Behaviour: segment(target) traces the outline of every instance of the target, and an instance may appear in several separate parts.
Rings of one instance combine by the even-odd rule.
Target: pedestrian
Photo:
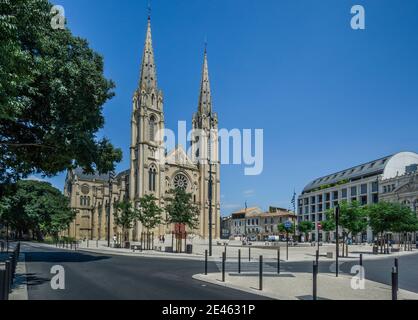
[[[165,236],[163,234],[162,239],[163,245],[165,242]]]
[[[115,234],[113,237],[114,248],[115,247],[116,247],[117,238]]]

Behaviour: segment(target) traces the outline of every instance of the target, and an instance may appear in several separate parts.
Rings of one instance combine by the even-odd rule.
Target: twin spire
[[[157,90],[157,81],[155,61],[154,57],[154,53],[152,43],[151,24],[150,15],[148,21],[145,44],[143,53],[141,71],[139,86],[142,92],[142,90],[148,91],[153,89]]]
[[[211,94],[208,68],[207,53],[206,46],[205,48],[204,55],[204,59],[202,72],[202,76],[200,88],[200,93],[199,97],[198,110],[200,114],[210,114],[212,110]]]
[[[141,91],[157,90],[157,75],[152,41],[151,22],[150,16],[148,16],[148,20],[145,44],[142,60],[140,79],[139,87]],[[198,105],[198,113],[209,115],[212,111],[212,106],[208,67],[207,54],[206,46],[205,45],[204,58]]]

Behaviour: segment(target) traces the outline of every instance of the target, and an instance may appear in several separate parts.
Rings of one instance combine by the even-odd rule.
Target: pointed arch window
[[[156,179],[157,171],[155,167],[153,165],[149,170],[149,191],[155,192],[156,190]]]
[[[149,120],[149,139],[150,141],[154,141],[155,139],[155,127],[156,119],[154,115],[152,115]]]

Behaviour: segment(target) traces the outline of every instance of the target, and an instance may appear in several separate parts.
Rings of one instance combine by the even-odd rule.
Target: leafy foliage
[[[282,233],[286,233],[286,232],[290,234],[293,234],[294,230],[293,227],[289,228],[286,228],[284,223],[281,223],[277,225],[278,232],[284,234]]]
[[[398,203],[381,202],[372,205],[367,208],[369,220],[370,227],[372,228],[373,232],[377,234],[382,233],[389,231],[396,232],[413,232],[418,230],[418,220],[416,216],[412,210],[408,207]]]
[[[198,218],[199,210],[197,206],[193,203],[192,198],[192,193],[187,193],[184,189],[179,188],[169,190],[169,195],[166,199],[167,205],[166,203],[165,209],[167,213],[167,217],[166,222],[170,224],[172,223],[177,224],[184,224],[191,229],[195,229],[198,225]]]
[[[82,166],[88,174],[96,170],[103,173],[114,169],[114,162],[120,161],[122,156],[121,150],[114,148],[106,138],[98,140],[95,134],[105,125],[102,110],[103,104],[114,95],[113,91],[114,83],[103,76],[103,58],[91,49],[86,40],[73,36],[69,30],[52,29],[50,24],[52,16],[50,12],[52,5],[46,0],[1,0],[0,6],[0,181],[14,181],[33,173],[41,173],[49,177],[65,169]]]
[[[330,209],[325,212],[326,218],[327,219],[321,222],[322,230],[326,232],[330,232],[335,230],[336,228],[335,221],[335,217],[334,210],[332,209]]]
[[[368,223],[367,218],[368,213],[367,212],[367,208],[360,205],[357,201],[350,202],[352,203],[342,202],[340,205],[340,211],[339,222],[342,228],[346,229],[347,232],[353,234],[351,235],[356,235],[367,230]]]
[[[116,202],[114,205],[115,210],[113,215],[114,217],[114,221],[115,225],[121,228],[124,236],[124,240],[128,242],[129,236],[129,231],[133,226],[133,224],[136,219],[138,215],[138,211],[137,211],[129,200],[125,200],[120,202]]]
[[[1,223],[6,223],[19,234],[31,232],[40,240],[46,235],[56,236],[61,231],[67,228],[70,223],[75,217],[75,212],[69,208],[68,199],[57,189],[53,187],[50,183],[35,181],[20,181],[15,184],[1,187],[0,210],[0,219]]]
[[[157,204],[154,195],[144,195],[139,201],[138,219],[147,230],[152,229],[161,223],[162,219],[161,215],[163,211]]]
[[[313,222],[309,221],[301,221],[298,225],[298,231],[305,234],[313,230],[314,229],[314,225]]]

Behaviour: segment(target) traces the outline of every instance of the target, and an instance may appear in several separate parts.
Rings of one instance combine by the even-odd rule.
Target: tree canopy
[[[0,200],[0,223],[7,224],[20,236],[31,232],[34,236],[40,240],[47,235],[55,236],[61,231],[65,230],[75,217],[75,211],[69,208],[68,200],[59,190],[55,188],[49,183],[45,182],[22,180],[14,184],[1,189]]]
[[[392,232],[413,232],[418,230],[418,220],[414,212],[408,207],[404,205],[397,203],[383,202],[383,201],[372,205],[367,208],[369,219],[369,224],[373,231],[373,232],[377,234],[391,231]]]
[[[92,173],[96,170],[103,173],[114,169],[114,163],[121,160],[122,154],[120,149],[115,149],[107,138],[98,139],[96,134],[104,125],[104,118],[102,114],[103,104],[114,95],[114,83],[103,76],[103,58],[90,48],[86,40],[72,35],[71,30],[52,29],[51,24],[51,4],[46,0],[2,0],[0,6],[0,182],[18,180],[34,173],[50,176],[69,168],[80,166],[88,173]]]
[[[313,230],[314,229],[314,225],[313,222],[309,221],[301,221],[298,225],[298,231],[305,234]]]
[[[193,203],[192,198],[192,194],[187,192],[181,188],[176,188],[169,191],[169,195],[166,199],[167,205],[166,203],[165,209],[167,213],[167,217],[166,222],[169,224],[183,224],[187,226],[191,229],[197,228],[198,222],[198,218],[199,210],[197,206]]]
[[[340,204],[340,208],[339,223],[342,228],[344,228],[347,233],[350,233],[355,236],[356,235],[367,230],[368,223],[367,216],[368,216],[367,207],[361,205],[356,201],[352,201],[351,203],[343,202]]]
[[[139,200],[138,219],[147,230],[152,229],[161,223],[162,219],[161,215],[163,211],[156,203],[157,200],[154,195],[145,195]]]

